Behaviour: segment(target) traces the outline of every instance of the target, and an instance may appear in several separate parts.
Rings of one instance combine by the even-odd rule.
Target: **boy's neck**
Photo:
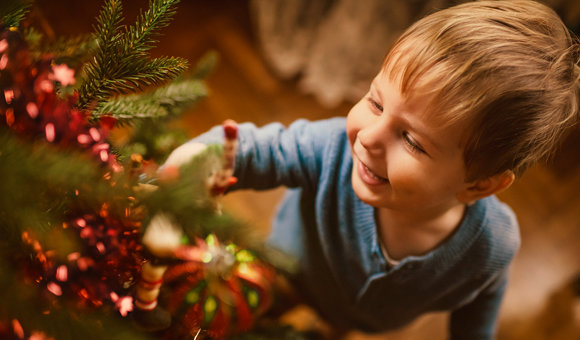
[[[423,255],[434,249],[451,236],[460,225],[467,207],[463,204],[459,203],[439,212],[415,211],[411,214],[407,213],[403,213],[384,208],[377,208],[375,213],[378,232],[379,237],[382,243],[390,257],[396,260],[400,260],[408,256],[418,256]]]

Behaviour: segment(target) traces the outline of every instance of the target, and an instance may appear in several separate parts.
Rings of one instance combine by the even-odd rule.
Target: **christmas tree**
[[[178,116],[207,94],[203,80],[217,59],[210,52],[191,72],[185,59],[170,57],[149,58],[149,52],[177,9],[178,0],[152,0],[133,25],[124,24],[122,4],[119,0],[106,0],[96,20],[93,34],[50,40],[26,18],[32,3],[22,0],[11,0],[0,5],[0,223],[3,231],[0,250],[0,339],[195,339],[236,337],[246,339],[290,338],[299,340],[303,336],[285,327],[253,327],[272,303],[276,260],[245,224],[220,211],[218,198],[235,179],[231,177],[237,128],[234,122],[225,122],[225,144],[209,146],[178,168],[158,169],[171,150],[185,141],[185,133],[167,128],[166,122]],[[113,138],[120,129],[123,138]]]

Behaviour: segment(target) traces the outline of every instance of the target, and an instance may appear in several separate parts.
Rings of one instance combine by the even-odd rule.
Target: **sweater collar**
[[[417,268],[431,262],[435,262],[441,264],[453,262],[470,248],[481,232],[486,209],[486,205],[483,200],[479,200],[474,204],[466,208],[465,214],[460,225],[454,233],[446,240],[436,248],[423,255],[415,256],[409,256],[400,260],[393,268],[412,265],[411,266]],[[385,269],[390,267],[381,248],[377,230],[377,226],[375,218],[375,208],[361,201],[357,198],[360,232],[364,234],[364,238],[370,241],[370,251],[372,256],[378,258],[380,262],[380,266]]]

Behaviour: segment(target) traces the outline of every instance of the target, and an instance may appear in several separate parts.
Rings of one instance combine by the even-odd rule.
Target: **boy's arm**
[[[290,187],[312,187],[317,180],[322,155],[324,146],[328,140],[329,132],[335,130],[331,127],[343,124],[340,120],[333,120],[310,122],[303,120],[298,120],[287,128],[276,122],[259,128],[250,123],[238,124],[238,147],[235,159],[234,176],[238,178],[238,183],[231,188],[238,189],[247,188],[258,189],[267,189],[282,185]],[[188,150],[195,150],[200,143],[206,145],[224,142],[224,134],[222,126],[217,126],[187,143],[174,151],[170,157]]]
[[[507,283],[507,268],[497,275],[479,295],[470,303],[452,312],[450,322],[450,339],[455,340],[469,339],[480,340],[491,340],[496,338],[498,316],[501,304]]]

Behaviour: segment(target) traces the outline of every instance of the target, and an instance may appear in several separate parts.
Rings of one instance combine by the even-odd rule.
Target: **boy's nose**
[[[369,124],[364,128],[360,130],[358,134],[358,138],[362,146],[369,152],[375,154],[384,152],[385,144],[387,140],[387,129],[383,126],[385,122],[376,121],[372,124]]]

